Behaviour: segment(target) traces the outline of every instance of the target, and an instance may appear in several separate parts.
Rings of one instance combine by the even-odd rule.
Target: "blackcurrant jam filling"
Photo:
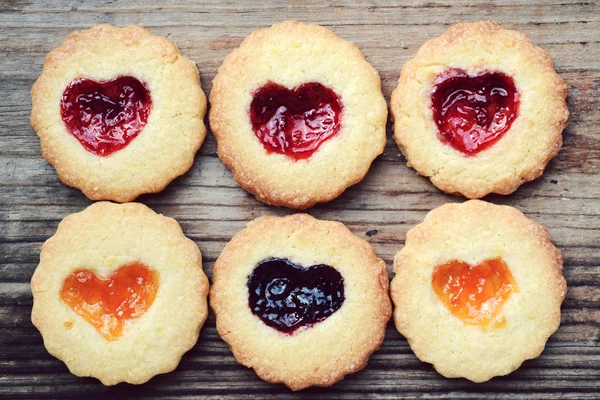
[[[295,160],[309,158],[319,147],[322,143],[336,135],[341,127],[340,119],[343,106],[341,100],[333,90],[317,82],[305,83],[292,90],[273,82],[269,82],[255,91],[250,107],[250,119],[254,132],[263,145],[267,152],[284,154]]]
[[[440,140],[468,156],[473,156],[497,142],[510,128],[518,113],[519,103],[519,94],[515,86],[513,78],[501,72],[487,72],[474,76],[468,75],[465,71],[458,69],[449,69],[437,76],[431,98],[434,120],[438,128]]]
[[[69,131],[88,151],[99,156],[108,156],[128,145],[142,130],[146,124],[149,116],[152,104],[150,93],[146,86],[136,78],[129,76],[122,76],[113,80],[100,82],[89,79],[79,79],[70,83],[64,91],[61,101],[61,116]]]
[[[278,258],[270,258],[259,262],[248,279],[247,284],[249,291],[249,306],[253,314],[257,316],[267,325],[287,334],[291,334],[296,330],[304,326],[311,326],[326,319],[341,307],[345,299],[344,292],[344,279],[336,269],[328,265],[320,264],[305,268],[286,259]]]

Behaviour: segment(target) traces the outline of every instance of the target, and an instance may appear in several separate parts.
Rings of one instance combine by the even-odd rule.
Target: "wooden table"
[[[253,398],[277,399],[306,397],[351,398],[515,398],[600,398],[600,172],[600,2],[561,0],[549,1],[504,0],[486,5],[469,0],[442,2],[405,1],[393,3],[349,0],[342,6],[327,6],[321,0],[302,3],[243,1],[198,2],[145,0],[127,2],[79,0],[64,2],[36,0],[10,0],[0,3],[0,239],[0,398],[68,397]],[[413,355],[405,340],[390,323],[382,348],[372,356],[366,369],[329,388],[292,393],[283,386],[265,383],[252,372],[236,363],[227,346],[216,333],[214,315],[210,316],[194,349],[184,356],[177,370],[141,386],[123,385],[104,387],[96,379],[72,377],[63,363],[46,353],[40,334],[29,321],[32,301],[29,281],[38,261],[41,243],[54,233],[60,219],[91,204],[79,191],[62,185],[53,168],[41,158],[38,138],[29,124],[31,86],[40,73],[45,55],[60,44],[69,32],[106,22],[117,25],[139,24],[173,40],[187,57],[195,61],[202,76],[202,87],[208,96],[213,78],[223,58],[254,30],[288,18],[325,25],[342,37],[355,43],[380,73],[386,100],[396,85],[401,65],[414,55],[421,43],[444,32],[453,22],[489,19],[523,32],[552,55],[558,71],[569,85],[570,125],[564,133],[564,146],[542,177],[509,196],[488,196],[487,201],[515,206],[531,218],[549,228],[554,243],[563,251],[569,290],[562,309],[562,325],[551,338],[541,358],[526,362],[516,373],[481,384],[443,378]],[[388,125],[388,145],[363,182],[350,189],[336,200],[309,210],[315,217],[343,221],[353,232],[369,241],[391,269],[393,255],[402,247],[407,230],[421,221],[430,208],[464,199],[445,195],[408,167],[392,139]],[[143,196],[138,200],[180,222],[186,235],[194,240],[203,252],[205,272],[211,277],[213,264],[226,242],[251,219],[266,214],[285,215],[292,211],[267,207],[238,187],[228,169],[217,159],[215,139],[209,135],[191,170],[160,194]]]

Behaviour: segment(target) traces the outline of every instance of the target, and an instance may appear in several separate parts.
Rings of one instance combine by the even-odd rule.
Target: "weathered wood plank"
[[[307,19],[323,25],[409,25],[413,24],[426,25],[438,24],[447,25],[449,21],[461,20],[467,16],[471,19],[487,19],[492,14],[506,21],[541,22],[561,23],[567,21],[580,21],[595,22],[600,19],[599,6],[596,2],[551,3],[539,2],[522,2],[518,4],[473,2],[473,4],[453,7],[447,3],[415,3],[408,5],[394,5],[382,4],[377,6],[353,2],[346,6],[330,6],[323,3],[304,4],[294,7],[285,2],[258,2],[243,8],[235,5],[217,6],[212,2],[194,6],[188,4],[166,5],[161,2],[134,2],[124,7],[107,3],[99,3],[99,7],[94,7],[88,2],[83,3],[74,10],[72,4],[64,5],[58,4],[54,7],[23,7],[22,11],[1,13],[0,22],[4,26],[17,28],[34,26],[55,27],[76,27],[93,25],[107,20],[111,23],[124,24],[134,22],[149,26],[182,26],[193,27],[224,26],[228,27],[247,26],[254,28],[291,18]]]

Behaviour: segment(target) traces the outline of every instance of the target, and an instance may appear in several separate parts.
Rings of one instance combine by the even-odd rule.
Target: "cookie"
[[[569,114],[566,103],[567,85],[555,72],[552,60],[546,51],[536,46],[522,33],[504,29],[492,21],[454,24],[446,33],[425,43],[414,58],[403,66],[398,86],[391,96],[391,111],[394,121],[394,138],[410,165],[421,175],[429,177],[433,184],[445,192],[464,195],[469,198],[480,198],[490,193],[511,194],[522,184],[540,177],[548,162],[558,153],[562,143],[562,132],[568,122]]]
[[[110,25],[99,25],[90,29],[72,32],[61,45],[47,56],[42,74],[32,88],[32,103],[31,122],[40,139],[43,157],[55,167],[60,178],[65,184],[78,188],[91,200],[131,201],[140,194],[159,192],[171,181],[188,170],[207,133],[203,121],[207,104],[199,83],[199,75],[193,62],[183,56],[171,40],[156,36],[140,26],[117,28]]]
[[[306,214],[297,214],[285,217],[261,217],[248,224],[247,228],[234,236],[215,263],[210,298],[211,306],[216,314],[217,328],[220,335],[230,346],[237,361],[255,370],[259,377],[270,382],[281,382],[296,391],[313,385],[328,386],[340,380],[347,374],[358,371],[366,365],[369,355],[381,345],[391,313],[391,305],[388,295],[388,278],[384,261],[378,258],[368,243],[354,235],[342,223],[318,220]]]
[[[31,283],[34,301],[31,320],[42,334],[46,348],[51,354],[64,362],[72,373],[78,376],[95,377],[107,386],[122,382],[141,384],[158,374],[169,372],[176,368],[183,354],[194,346],[207,315],[208,279],[202,270],[201,255],[195,243],[186,238],[176,220],[155,213],[140,203],[119,204],[99,202],[78,213],[67,216],[59,225],[56,234],[46,241],[42,247],[40,263],[34,273]]]
[[[386,141],[385,134],[387,107],[381,91],[379,75],[353,44],[342,39],[326,28],[294,21],[288,21],[254,32],[224,60],[213,82],[211,94],[210,127],[218,142],[218,154],[223,163],[230,168],[239,185],[267,204],[304,210],[319,202],[326,202],[338,196],[348,187],[362,180],[374,159],[382,152]]]
[[[394,318],[397,329],[405,336],[417,357],[424,362],[431,363],[440,374],[450,378],[463,377],[475,382],[481,382],[515,371],[525,360],[539,357],[547,340],[557,329],[560,323],[560,308],[566,293],[566,283],[562,274],[562,254],[552,244],[547,230],[511,207],[494,205],[480,200],[471,200],[461,204],[447,204],[433,210],[426,216],[425,221],[408,232],[404,248],[396,255],[394,262],[396,274],[391,284],[391,297],[395,305]]]

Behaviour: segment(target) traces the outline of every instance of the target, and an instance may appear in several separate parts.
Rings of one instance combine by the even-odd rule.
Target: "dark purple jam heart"
[[[345,299],[344,292],[344,279],[338,271],[329,265],[320,264],[305,268],[286,259],[276,258],[270,258],[262,261],[256,266],[247,283],[249,290],[249,306],[252,312],[266,324],[284,333],[291,334],[297,329],[303,326],[310,326],[327,318],[341,307]]]

